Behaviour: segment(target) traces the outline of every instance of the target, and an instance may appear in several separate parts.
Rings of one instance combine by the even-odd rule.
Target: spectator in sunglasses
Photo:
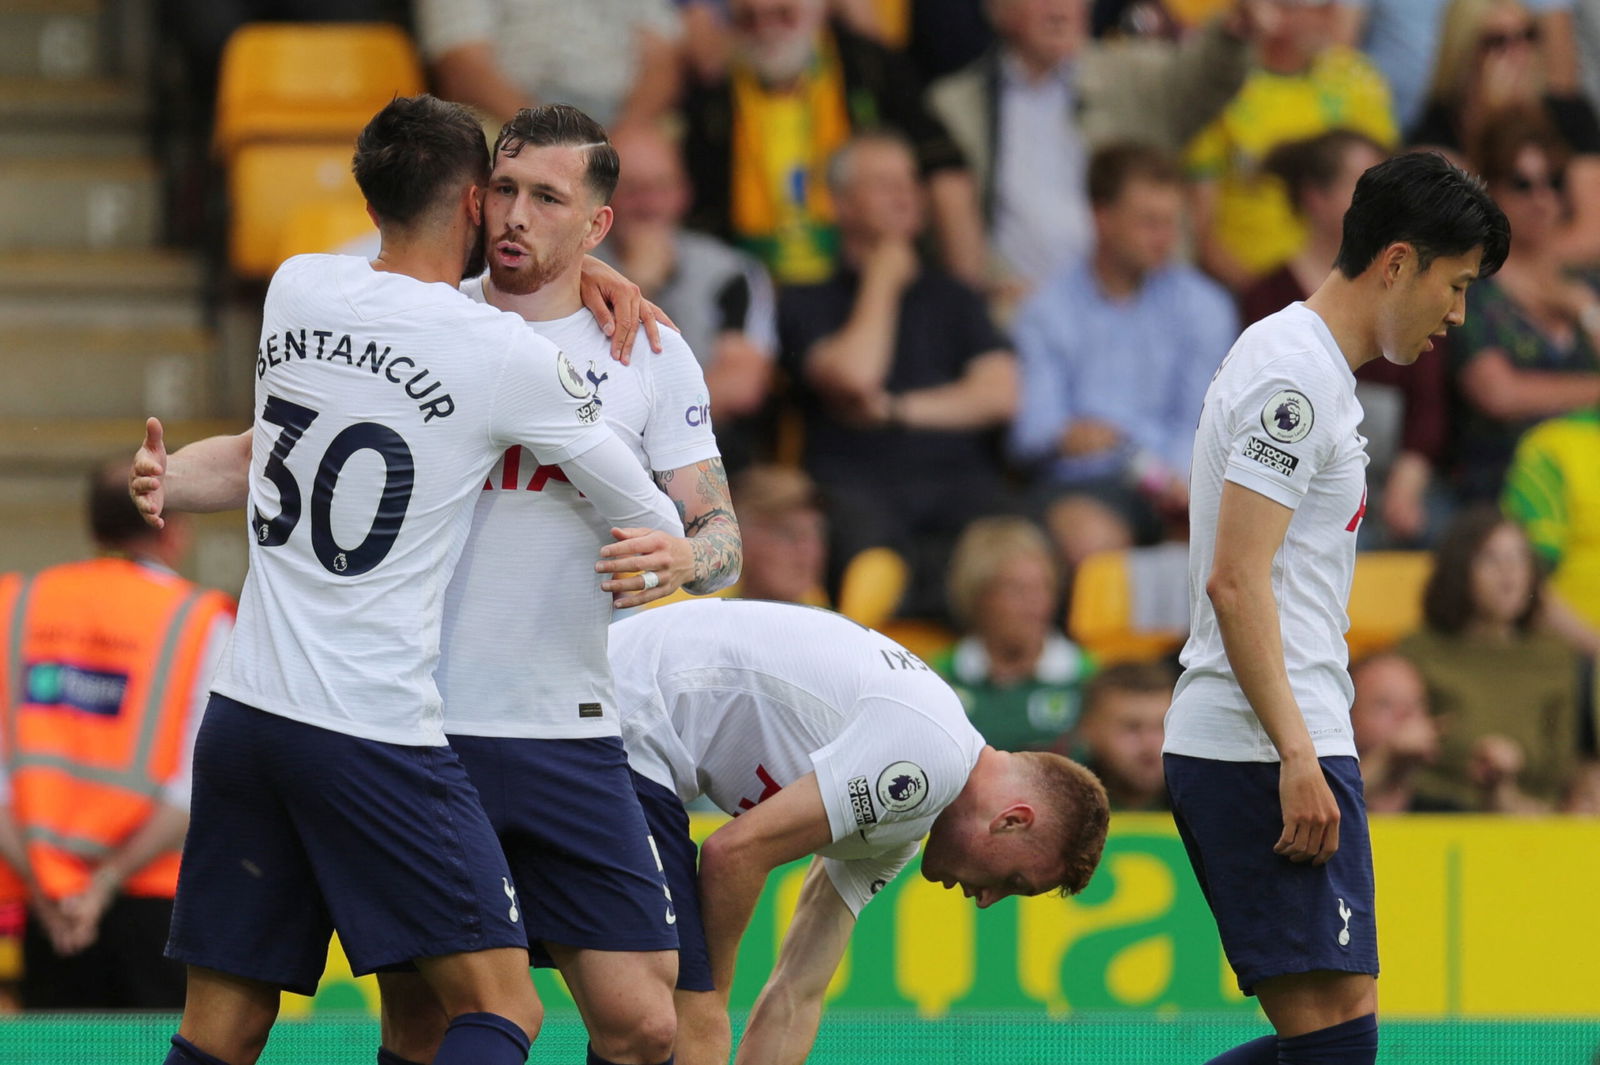
[[[1556,250],[1568,201],[1568,153],[1540,111],[1501,114],[1480,136],[1474,163],[1512,226],[1511,250],[1501,272],[1467,292],[1467,319],[1452,344],[1453,374],[1459,409],[1454,419],[1454,489],[1461,502],[1492,502],[1498,498],[1509,459],[1519,436],[1539,420],[1600,403],[1600,274],[1566,268]]]
[[[1414,145],[1439,148],[1460,159],[1470,154],[1489,126],[1508,111],[1541,111],[1573,157],[1566,175],[1573,187],[1570,216],[1563,221],[1553,243],[1556,254],[1565,262],[1600,261],[1600,123],[1592,107],[1565,78],[1552,73],[1564,67],[1558,60],[1571,46],[1544,32],[1542,23],[1518,0],[1454,0],[1445,13],[1429,106],[1407,139]]]

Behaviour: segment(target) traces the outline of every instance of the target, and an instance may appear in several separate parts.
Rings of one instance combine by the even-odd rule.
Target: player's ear
[[[991,821],[989,831],[993,834],[1028,829],[1034,822],[1036,815],[1032,806],[1026,803],[1016,802],[1000,811]]]
[[[1380,264],[1385,284],[1392,285],[1397,283],[1404,274],[1407,263],[1415,259],[1415,249],[1409,242],[1396,242],[1386,246],[1380,256]]]
[[[601,205],[591,219],[591,227],[585,242],[585,251],[590,250],[599,245],[606,237],[613,223],[614,217],[613,208],[609,205]]]
[[[485,189],[475,184],[468,187],[464,193],[466,210],[471,224],[477,226],[483,223],[483,208]]]

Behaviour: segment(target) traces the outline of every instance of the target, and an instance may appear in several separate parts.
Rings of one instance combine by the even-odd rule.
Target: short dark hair
[[[1487,540],[1502,527],[1521,528],[1491,505],[1480,504],[1462,511],[1447,526],[1434,550],[1434,565],[1423,591],[1423,614],[1427,628],[1443,635],[1457,635],[1463,632],[1475,614],[1472,587],[1472,566]],[[1533,581],[1529,602],[1514,622],[1517,631],[1525,633],[1531,629],[1540,606],[1543,575],[1530,544],[1527,550]]]
[[[158,531],[146,523],[129,494],[130,464],[126,461],[108,460],[93,467],[87,477],[87,514],[92,539],[102,547],[114,550],[158,536]]]
[[[1093,677],[1086,688],[1083,703],[1082,717],[1088,717],[1107,694],[1121,692],[1144,694],[1164,694],[1170,698],[1176,685],[1177,673],[1171,665],[1164,661],[1129,661],[1108,666]]]
[[[620,168],[619,156],[603,126],[579,109],[565,104],[548,104],[519,110],[502,128],[494,144],[493,155],[496,159],[501,153],[515,158],[525,145],[579,147],[587,149],[586,182],[602,203],[609,203],[617,185]]]
[[[1381,156],[1389,155],[1388,150],[1368,135],[1352,129],[1336,128],[1311,137],[1282,143],[1270,151],[1262,162],[1261,169],[1282,181],[1292,204],[1300,211],[1308,189],[1328,189],[1339,176],[1347,153],[1356,147],[1366,147]]]
[[[1088,165],[1087,176],[1088,199],[1092,206],[1106,206],[1117,201],[1130,183],[1140,180],[1162,185],[1181,186],[1182,173],[1176,160],[1168,153],[1151,145],[1133,142],[1121,142],[1107,145],[1094,152]]]
[[[465,107],[424,94],[412,97],[397,97],[379,111],[358,136],[352,163],[353,174],[369,205],[380,219],[404,226],[414,223],[462,184],[486,185],[490,163],[482,126]]]
[[[1371,266],[1385,248],[1399,241],[1413,246],[1421,269],[1427,269],[1436,258],[1463,255],[1475,248],[1483,249],[1479,277],[1484,279],[1496,272],[1503,263],[1510,245],[1510,225],[1479,179],[1463,171],[1436,152],[1410,152],[1393,157],[1367,170],[1359,180],[1343,223],[1342,243],[1334,266],[1348,279],[1354,279]]]

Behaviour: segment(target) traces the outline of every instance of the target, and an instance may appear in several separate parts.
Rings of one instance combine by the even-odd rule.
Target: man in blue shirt
[[[1095,233],[1093,252],[1052,276],[1021,309],[1013,327],[1019,362],[1019,409],[1010,434],[1013,455],[1036,469],[1036,494],[1063,557],[1073,567],[1089,553],[1160,539],[1168,520],[1185,514],[1192,433],[1210,377],[1238,334],[1236,311],[1226,291],[1193,268],[1171,261],[1181,232],[1182,184],[1175,162],[1158,149],[1125,143],[1100,149],[1090,161],[1088,183]]]

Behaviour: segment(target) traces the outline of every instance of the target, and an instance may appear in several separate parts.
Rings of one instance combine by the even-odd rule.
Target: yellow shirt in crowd
[[[1280,181],[1260,173],[1260,165],[1268,153],[1280,144],[1311,137],[1335,128],[1347,128],[1366,134],[1385,146],[1393,146],[1398,138],[1387,86],[1378,70],[1359,51],[1333,46],[1322,53],[1304,73],[1286,76],[1257,68],[1221,116],[1191,142],[1185,159],[1191,178],[1218,182],[1214,224],[1218,242],[1235,259],[1259,277],[1278,267],[1298,250],[1306,236],[1295,215]]]

